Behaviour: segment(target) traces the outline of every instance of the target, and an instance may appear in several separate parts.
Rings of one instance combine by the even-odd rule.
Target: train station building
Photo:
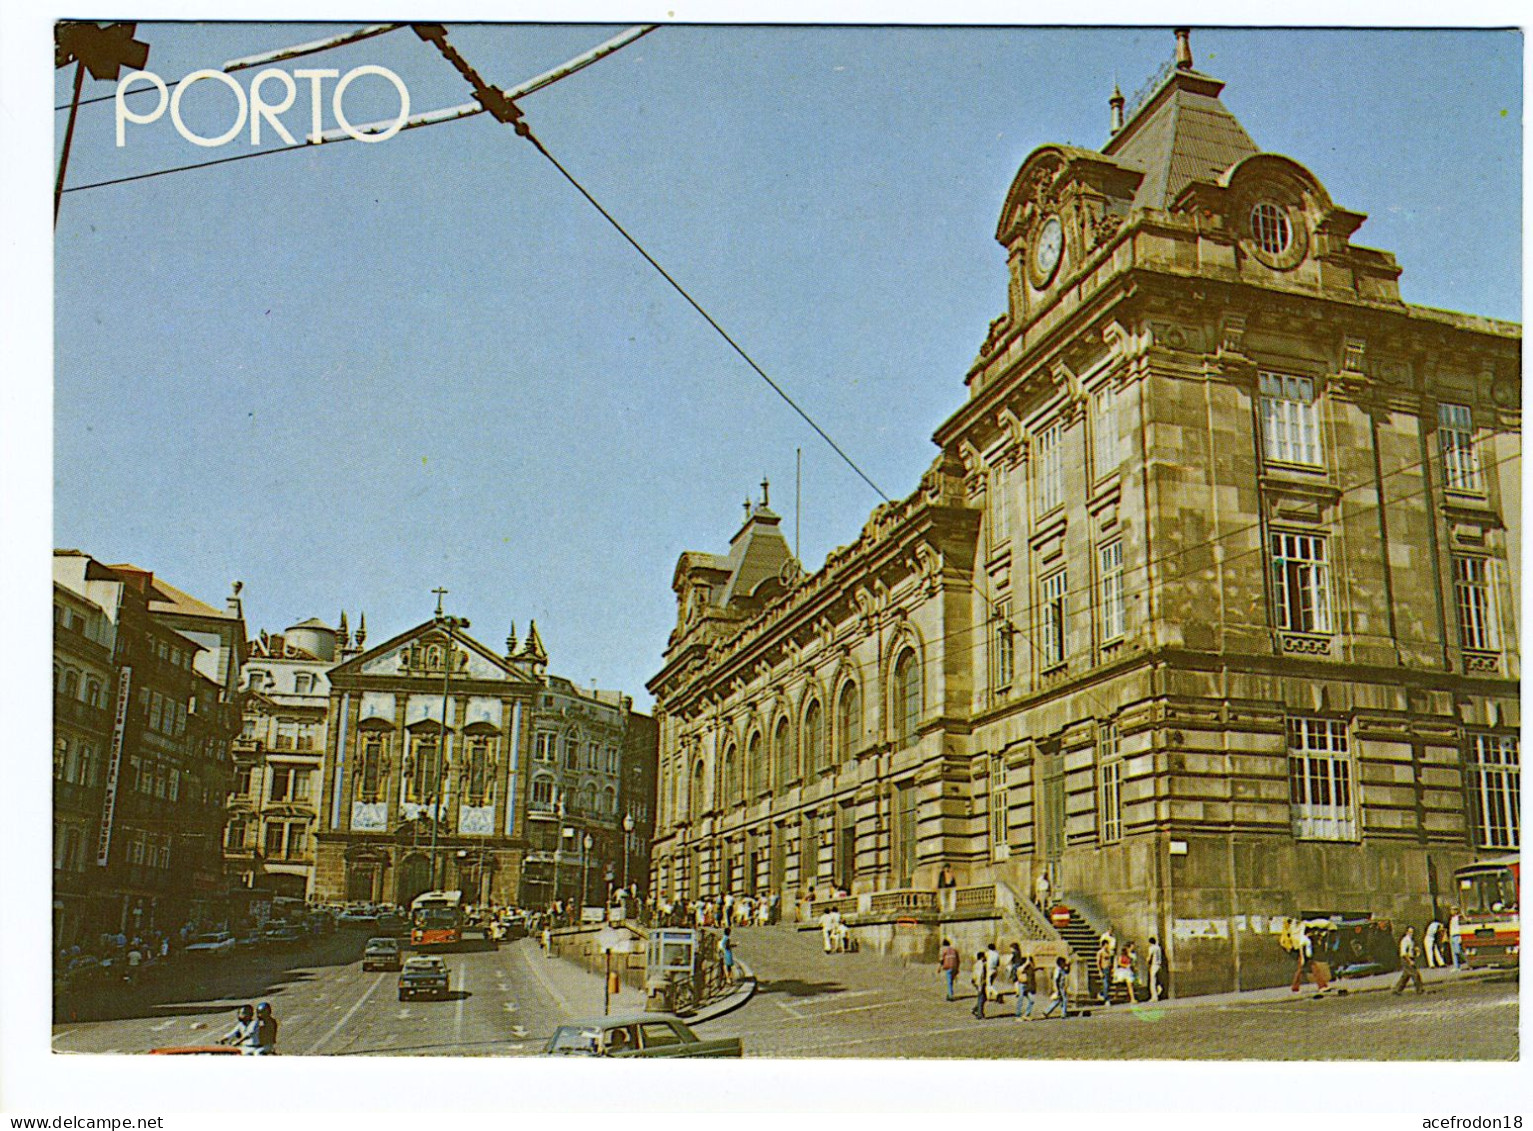
[[[855,930],[881,946],[894,918],[1004,906],[1025,921],[1040,881],[1081,920],[1130,940],[1163,939],[1180,994],[1272,985],[1292,972],[1275,938],[1280,918],[1306,911],[1356,911],[1416,923],[1447,907],[1453,867],[1519,847],[1520,326],[1402,302],[1395,257],[1353,241],[1365,222],[1297,160],[1263,151],[1219,98],[1224,83],[1195,69],[1188,35],[1179,32],[1175,62],[1136,107],[1110,100],[1110,136],[1099,150],[1044,144],[1024,160],[1001,207],[995,234],[1009,269],[1008,293],[966,374],[967,402],[935,430],[938,454],[912,494],[876,508],[857,537],[808,575],[797,564],[764,497],[721,553],[683,553],[673,576],[678,618],[653,690],[660,735],[660,787],[652,876],[662,897],[776,891],[804,915],[838,899]],[[958,891],[934,899],[945,866]]]

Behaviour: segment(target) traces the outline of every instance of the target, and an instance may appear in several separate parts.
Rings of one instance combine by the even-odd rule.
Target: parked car
[[[373,927],[377,925],[378,917],[374,914],[358,909],[349,909],[338,916],[337,927]]]
[[[423,995],[446,999],[449,993],[449,974],[442,959],[432,956],[414,956],[405,961],[398,980],[398,999],[404,1001]]]
[[[402,956],[398,940],[392,937],[372,937],[366,944],[363,959],[363,971],[379,969],[400,971],[402,967]]]
[[[239,934],[236,938],[236,948],[241,949],[249,949],[259,946],[263,941],[262,933],[258,930],[251,930]]]
[[[195,936],[185,949],[186,954],[228,955],[236,949],[236,941],[234,935],[228,932],[212,932]]]
[[[284,921],[270,921],[262,932],[263,940],[269,944],[282,946],[294,944],[302,940],[302,930]]]
[[[627,1016],[617,1015],[562,1025],[557,1029],[545,1048],[544,1056],[653,1057],[742,1057],[743,1051],[740,1038],[702,1040],[676,1016],[658,1013],[641,1013]]]
[[[386,913],[379,916],[377,920],[377,929],[380,934],[398,938],[409,936],[409,925],[405,917],[392,913]]]

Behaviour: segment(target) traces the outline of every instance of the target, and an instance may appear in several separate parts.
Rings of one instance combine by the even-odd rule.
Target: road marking
[[[177,1022],[177,1018],[172,1018],[164,1021],[159,1024],[150,1027],[152,1032],[162,1032],[167,1029],[173,1027]]]
[[[839,1009],[814,1012],[808,1019],[814,1020],[835,1015],[903,1005],[907,1003],[900,1001],[891,1001],[887,1002],[873,1003]]]
[[[514,1001],[507,1001],[503,1003],[503,1009],[508,1012],[516,1012],[518,1009],[518,1004]]]
[[[512,1028],[513,1036],[519,1039],[526,1037],[527,1031],[522,1025],[517,1025]]]
[[[409,1019],[412,1015],[410,1008],[403,1008],[396,1013],[396,1019],[403,1020]]]
[[[459,996],[456,1002],[454,1025],[454,1043],[462,1045],[465,1006],[468,995],[467,990],[468,974],[466,965],[459,965]]]
[[[524,949],[519,952],[528,968],[542,984],[545,989],[558,1003],[566,1016],[571,1016],[576,1012],[568,1000],[550,981],[547,976],[543,974],[531,957],[528,950]]]
[[[368,988],[356,1002],[336,1024],[308,1049],[305,1055],[313,1055],[337,1033],[343,1028],[368,999],[381,983],[381,981],[373,981]]]

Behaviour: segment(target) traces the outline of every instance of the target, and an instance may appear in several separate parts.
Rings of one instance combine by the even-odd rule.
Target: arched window
[[[851,761],[861,742],[861,707],[857,683],[848,681],[842,688],[837,700],[836,737],[837,753],[840,761]]]
[[[79,672],[72,670],[66,670],[64,677],[64,694],[71,698],[77,697],[79,688]]]
[[[593,815],[597,812],[596,803],[597,795],[594,783],[587,782],[582,786],[580,794],[580,806],[583,813],[589,815]]]
[[[920,667],[914,649],[907,647],[897,657],[894,667],[892,695],[892,711],[897,745],[904,746],[914,743],[921,707]]]
[[[787,718],[780,718],[774,733],[773,752],[776,770],[775,775],[778,786],[785,786],[798,778],[794,766],[789,724]]]
[[[738,797],[740,790],[739,768],[735,743],[731,742],[726,747],[723,758],[722,788],[723,792],[723,801],[728,804]]]
[[[757,732],[751,736],[748,748],[748,759],[752,796],[767,793],[770,789],[769,774],[761,734]]]
[[[99,681],[92,679],[87,682],[86,700],[87,704],[93,707],[105,706],[102,697],[102,686]]]
[[[611,815],[615,815],[617,811],[617,792],[615,787],[609,786],[603,791],[602,798],[602,806],[604,813]]]
[[[700,817],[705,810],[705,805],[703,793],[704,785],[704,763],[700,758],[694,766],[692,778],[692,787],[690,797],[690,806],[691,816],[694,820]]]
[[[551,777],[540,776],[533,779],[531,801],[534,808],[549,810],[553,808],[554,781]]]
[[[804,762],[807,775],[817,775],[828,767],[826,756],[823,712],[819,701],[816,697],[810,701],[804,713],[803,730],[803,740]]]

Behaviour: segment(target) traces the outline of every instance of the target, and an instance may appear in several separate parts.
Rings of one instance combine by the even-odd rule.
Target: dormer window
[[[1252,237],[1263,252],[1273,256],[1283,256],[1292,245],[1293,233],[1292,226],[1286,209],[1280,205],[1270,201],[1264,201],[1255,205],[1251,214]]]

